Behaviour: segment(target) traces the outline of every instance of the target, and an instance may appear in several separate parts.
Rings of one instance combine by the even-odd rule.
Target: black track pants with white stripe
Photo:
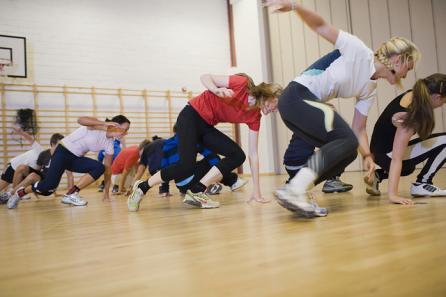
[[[446,133],[437,133],[430,136],[430,137],[424,140],[417,138],[410,141],[406,150],[402,164],[401,176],[409,175],[414,172],[416,165],[426,161],[420,173],[418,174],[416,182],[432,184],[432,180],[440,168],[445,164],[446,158]],[[388,178],[388,173],[392,159],[392,152],[384,153],[379,153],[375,152],[375,161],[381,168],[376,171],[379,179],[382,180]]]

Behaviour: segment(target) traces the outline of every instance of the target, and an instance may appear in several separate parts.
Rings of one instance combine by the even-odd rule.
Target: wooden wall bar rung
[[[18,136],[11,135],[11,128],[15,121],[17,110],[23,108],[34,108],[40,130],[36,138],[44,148],[49,147],[49,140],[52,134],[59,133],[66,135],[78,128],[77,119],[81,116],[95,116],[101,119],[109,118],[120,113],[126,115],[132,123],[129,133],[126,137],[128,145],[138,145],[143,139],[157,135],[166,138],[172,136],[172,128],[180,111],[183,107],[196,93],[170,90],[151,90],[147,89],[141,90],[120,88],[79,87],[62,85],[16,84],[5,84],[0,82],[0,103],[1,107],[0,150],[3,154],[0,160],[0,164],[4,166],[8,163],[10,159],[30,149],[30,145],[25,141],[19,142]],[[223,132],[233,138],[231,123],[219,127]],[[97,153],[88,153],[87,157],[96,158]],[[61,184],[66,184],[63,177]],[[28,102],[31,94],[32,102]],[[80,177],[76,176],[76,180]]]

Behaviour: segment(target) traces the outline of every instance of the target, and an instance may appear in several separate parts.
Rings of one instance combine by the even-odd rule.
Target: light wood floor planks
[[[370,198],[365,194],[360,173],[346,173],[342,179],[355,185],[353,192],[341,194],[319,195],[318,202],[330,210],[329,217],[310,220],[297,218],[274,202],[265,205],[244,203],[250,192],[250,185],[240,192],[232,193],[225,189],[216,199],[223,203],[221,208],[208,210],[192,209],[182,204],[178,195],[168,198],[157,198],[157,189],[152,189],[137,213],[127,213],[125,197],[117,197],[111,203],[103,203],[95,190],[89,189],[81,193],[89,202],[88,207],[68,207],[52,197],[21,202],[17,210],[8,210],[3,206],[0,212],[0,297],[27,296],[97,296],[111,297],[118,296],[299,296],[446,296],[446,198],[417,199],[426,203],[413,206],[400,206],[387,203],[386,197]],[[264,195],[272,198],[272,191],[285,180],[284,176],[266,176],[261,178]],[[435,182],[446,188],[446,170],[442,169]],[[402,179],[402,192],[407,194],[413,175]]]

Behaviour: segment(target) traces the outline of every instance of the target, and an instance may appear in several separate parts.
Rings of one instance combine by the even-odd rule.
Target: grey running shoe
[[[374,196],[378,196],[382,194],[381,193],[379,189],[379,180],[375,173],[374,173],[371,180],[369,180],[367,176],[364,177],[364,181],[366,185],[366,192],[370,195]]]
[[[323,186],[322,191],[325,193],[346,192],[352,190],[353,186],[353,185],[345,183],[338,178],[340,177],[336,177],[331,179],[327,179]]]
[[[202,192],[197,193],[193,193],[189,190],[188,189],[184,198],[183,203],[197,207],[202,208],[218,208],[220,205],[220,203],[211,199],[205,194]]]
[[[314,204],[310,202],[306,193],[301,194],[297,195],[290,190],[290,186],[286,185],[285,186],[276,190],[274,194],[278,203],[283,207],[299,215],[309,218],[316,216],[316,209]]]
[[[140,203],[144,194],[142,190],[138,187],[140,183],[144,182],[141,180],[137,180],[133,186],[133,190],[132,194],[128,197],[127,205],[128,207],[128,211],[135,212],[139,210]]]
[[[205,193],[209,195],[216,195],[220,194],[221,191],[223,187],[220,183],[214,183],[216,184],[212,184],[207,188]]]
[[[9,192],[4,192],[0,193],[0,204],[6,204],[9,199],[11,198],[12,194]]]
[[[16,192],[15,194],[11,196],[7,202],[7,208],[9,209],[13,209],[17,208],[18,204],[20,200],[20,198],[18,194]]]

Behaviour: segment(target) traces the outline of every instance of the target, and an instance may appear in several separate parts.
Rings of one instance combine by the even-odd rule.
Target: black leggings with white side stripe
[[[358,141],[349,125],[343,120],[341,116],[328,105],[320,102],[316,96],[304,86],[299,83],[292,81],[285,89],[279,100],[278,108],[281,116],[286,126],[296,134],[300,138],[316,147],[320,147],[320,150],[316,151],[307,162],[306,166],[315,171],[318,177],[315,184],[342,173],[349,164],[354,161],[357,155]]]
[[[445,164],[446,158],[446,133],[436,133],[424,140],[417,138],[410,141],[406,150],[402,165],[401,176],[405,176],[409,175],[415,171],[416,165],[426,161],[420,173],[418,174],[416,182],[432,184],[432,180],[440,168]],[[382,153],[378,152],[374,152],[375,162],[382,168],[375,171],[380,181],[388,178],[388,174],[392,158],[392,152]]]

